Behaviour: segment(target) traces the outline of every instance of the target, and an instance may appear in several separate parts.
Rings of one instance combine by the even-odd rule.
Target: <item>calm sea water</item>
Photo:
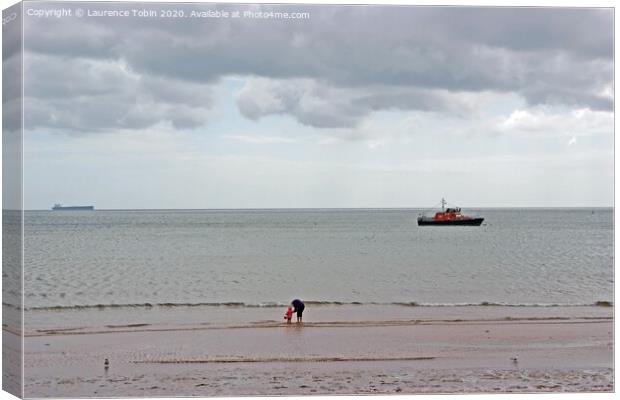
[[[96,305],[239,303],[250,305],[284,304],[296,297],[319,302],[401,303],[436,304],[491,303],[514,304],[586,304],[613,300],[613,209],[495,209],[474,211],[486,218],[482,227],[417,227],[418,210],[297,210],[163,211],[25,212],[25,308],[67,307]]]

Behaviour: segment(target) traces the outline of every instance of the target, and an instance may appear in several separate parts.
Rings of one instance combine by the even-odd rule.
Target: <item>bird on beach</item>
[[[515,357],[511,357],[511,360],[514,362],[512,363],[516,363],[518,362],[518,358],[516,355]]]

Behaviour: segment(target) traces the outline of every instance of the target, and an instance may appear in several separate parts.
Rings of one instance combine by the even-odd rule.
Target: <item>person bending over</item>
[[[298,299],[294,299],[291,304],[294,308],[294,312],[298,313],[297,314],[297,323],[301,323],[302,321],[302,315],[305,308],[305,307],[304,303],[300,300]]]

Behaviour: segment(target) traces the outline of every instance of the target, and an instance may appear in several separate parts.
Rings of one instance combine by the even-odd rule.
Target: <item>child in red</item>
[[[293,315],[293,311],[292,307],[289,306],[285,314],[284,319],[288,320],[287,321],[287,324],[291,324],[292,317]]]

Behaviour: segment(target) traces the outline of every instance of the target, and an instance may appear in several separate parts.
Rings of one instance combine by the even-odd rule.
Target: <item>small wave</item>
[[[483,301],[479,303],[424,303],[408,302],[388,303],[390,304],[406,306],[425,307],[504,307],[583,307],[600,306],[613,307],[613,302],[607,301],[598,301],[594,303],[518,303],[496,302]]]
[[[173,359],[151,360],[135,360],[131,363],[144,364],[195,364],[218,363],[266,363],[279,362],[277,363],[290,362],[361,362],[384,361],[417,361],[432,360],[436,357],[426,356],[419,356],[415,357],[275,357],[253,358],[224,358],[202,359]]]
[[[120,328],[131,328],[146,327],[151,325],[152,324],[144,323],[136,323],[138,324],[134,324],[116,325],[106,325],[107,328],[113,328],[111,329]]]
[[[179,303],[166,302],[162,303],[144,303],[110,304],[72,305],[42,306],[25,308],[25,311],[52,311],[104,309],[133,308],[174,308],[215,307],[238,308],[274,308],[287,307],[290,303],[282,302],[266,302],[256,303],[234,302],[201,302],[193,303],[185,302]],[[415,307],[477,307],[481,306],[490,307],[583,307],[591,306],[606,307],[613,307],[613,302],[600,300],[593,303],[515,303],[493,302],[485,301],[477,303],[421,303],[412,301],[410,302],[361,302],[355,301],[351,302],[335,301],[304,301],[307,306],[392,306]],[[3,303],[3,306],[16,307],[10,304]]]
[[[241,308],[277,307],[286,307],[289,303],[261,303],[225,302],[208,302],[186,303],[177,303],[166,302],[162,303],[132,303],[118,304],[114,303],[110,304],[67,305],[45,306],[28,307],[24,309],[27,311],[56,311],[71,310],[106,309],[129,308],[155,308],[153,307],[168,308],[197,307],[218,307]]]

